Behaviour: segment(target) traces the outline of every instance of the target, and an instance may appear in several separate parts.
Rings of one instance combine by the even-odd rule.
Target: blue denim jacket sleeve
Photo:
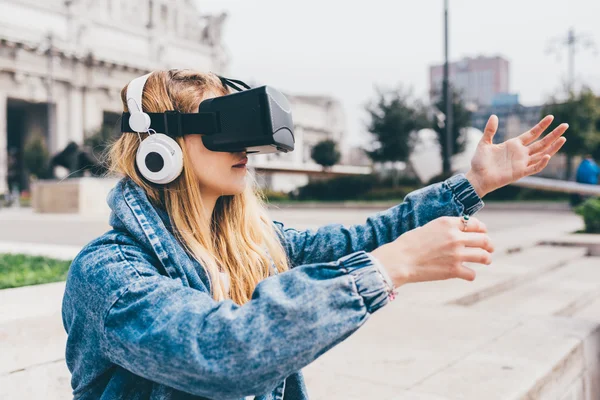
[[[393,241],[403,233],[425,224],[441,216],[459,216],[464,214],[472,215],[483,207],[483,203],[463,173],[452,177],[443,182],[429,186],[413,192],[407,195],[403,203],[371,217],[367,219],[365,224],[346,227],[339,224],[332,224],[324,226],[316,230],[309,230],[299,231],[292,228],[285,228],[281,223],[275,222],[281,236],[292,266],[309,263],[324,262],[335,260],[345,255],[358,251],[364,251],[369,252],[382,245]]]
[[[102,331],[104,352],[111,361],[142,377],[195,395],[221,399],[237,399],[267,392],[288,376],[304,367],[359,328],[370,315],[389,301],[383,279],[365,252],[356,252],[330,263],[304,265],[266,279],[258,284],[250,301],[240,307],[229,300],[217,302],[206,293],[186,287],[176,280],[163,276],[142,256],[130,256],[111,269],[111,280],[124,281],[117,274],[127,274],[127,286],[104,284],[93,290],[105,291],[114,286],[116,293],[93,293],[113,300],[108,302],[104,314]],[[78,265],[85,265],[86,260],[79,260]]]

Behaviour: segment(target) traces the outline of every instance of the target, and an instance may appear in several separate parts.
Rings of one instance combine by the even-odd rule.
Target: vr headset
[[[181,113],[177,111],[169,111],[162,113],[144,113],[141,109],[141,96],[136,106],[141,113],[149,116],[149,127],[145,132],[152,131],[165,134],[173,138],[194,134],[201,134],[204,145],[211,151],[226,152],[247,152],[247,154],[262,154],[293,151],[295,142],[291,109],[290,103],[282,93],[270,86],[264,86],[253,88],[241,81],[218,76],[225,87],[230,87],[238,92],[205,100],[199,106],[198,113]],[[130,121],[131,113],[124,113],[121,122],[121,132],[132,132],[135,125]],[[237,84],[243,86],[246,90],[241,89]]]

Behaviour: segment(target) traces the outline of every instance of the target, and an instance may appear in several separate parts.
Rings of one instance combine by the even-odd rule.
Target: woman
[[[541,171],[564,143],[565,124],[534,144],[553,119],[546,116],[534,129],[498,146],[491,143],[499,121],[493,115],[489,121],[469,172],[409,194],[402,204],[369,218],[365,224],[348,227],[329,225],[314,231],[296,231],[270,221],[247,179],[244,153],[211,152],[204,147],[201,135],[189,135],[177,139],[183,153],[183,171],[172,183],[155,186],[142,177],[136,165],[136,150],[146,135],[124,133],[111,149],[112,169],[126,176],[109,195],[112,230],[88,244],[74,260],[69,273],[63,305],[63,318],[68,337],[66,359],[71,373],[75,399],[238,399],[247,397],[259,399],[307,399],[300,370],[358,329],[370,315],[393,299],[394,289],[410,282],[455,278],[473,280],[476,274],[462,262],[489,264],[492,247],[482,222],[457,218],[471,215],[482,207],[481,196],[524,176]],[[203,100],[229,93],[216,75],[190,71],[154,71],[146,80],[141,101],[143,112],[155,113],[173,110],[192,114]],[[122,93],[124,108],[128,110],[125,87]]]

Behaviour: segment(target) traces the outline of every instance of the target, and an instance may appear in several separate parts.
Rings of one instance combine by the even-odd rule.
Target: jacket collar
[[[170,220],[166,211],[152,205],[143,189],[129,178],[124,178],[111,190],[107,200],[108,204],[111,209],[110,224],[115,230],[124,231],[136,240],[144,251],[152,253],[159,261],[166,274],[173,279],[179,279],[184,285],[208,292],[210,287],[210,280],[204,269],[195,259],[190,256],[172,233]]]

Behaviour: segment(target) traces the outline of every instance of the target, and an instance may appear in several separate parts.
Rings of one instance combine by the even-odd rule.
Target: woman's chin
[[[225,189],[224,187],[222,191],[225,195],[232,196],[241,194],[245,191],[247,184],[245,178],[242,182],[237,182],[231,185],[228,185]]]

